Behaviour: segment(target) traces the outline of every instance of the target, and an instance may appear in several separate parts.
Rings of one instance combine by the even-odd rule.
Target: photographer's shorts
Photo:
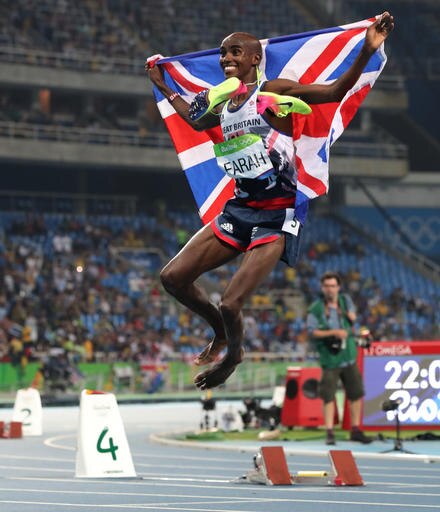
[[[364,396],[364,389],[362,376],[357,365],[354,364],[340,368],[330,369],[322,369],[322,377],[319,386],[319,396],[323,399],[324,403],[332,402],[335,398],[335,396],[339,379],[341,380],[348,400],[353,401],[360,399]]]
[[[290,266],[294,266],[298,257],[299,251],[302,226],[300,228],[297,236],[281,231],[286,218],[286,209],[268,210],[258,209],[243,205],[234,199],[227,201],[223,211],[211,222],[211,226],[216,236],[223,241],[240,251],[245,252],[256,246],[272,242],[285,235],[285,249],[281,259]]]

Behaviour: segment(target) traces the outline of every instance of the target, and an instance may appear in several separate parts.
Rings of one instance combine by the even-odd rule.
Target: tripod
[[[396,430],[396,436],[394,440],[394,447],[391,449],[383,451],[380,453],[385,453],[398,452],[410,454],[414,453],[403,448],[403,443],[400,434],[400,423],[398,409],[395,410]]]

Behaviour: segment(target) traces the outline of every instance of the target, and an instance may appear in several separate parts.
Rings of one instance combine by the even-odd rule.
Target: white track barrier
[[[22,422],[22,430],[23,436],[40,436],[43,432],[43,427],[42,423],[43,417],[41,399],[39,391],[34,388],[29,388],[25,389],[19,389],[17,392],[13,410],[12,421]]]
[[[116,399],[114,394],[87,390],[83,390],[81,394],[79,426],[77,443],[76,466],[75,476],[80,478],[125,477],[136,477],[136,475],[124,427]]]

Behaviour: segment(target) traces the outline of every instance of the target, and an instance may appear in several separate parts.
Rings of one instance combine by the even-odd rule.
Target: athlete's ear
[[[261,62],[261,58],[262,58],[260,54],[254,54],[253,59],[253,66],[254,64],[257,68]]]

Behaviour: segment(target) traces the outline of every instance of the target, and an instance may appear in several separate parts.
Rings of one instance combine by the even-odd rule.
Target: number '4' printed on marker
[[[116,450],[118,450],[118,446],[113,444],[113,438],[109,437],[108,441],[110,445],[106,448],[102,446],[102,443],[108,431],[108,427],[104,427],[98,439],[97,444],[97,451],[100,453],[111,453],[112,457],[112,458],[115,462],[117,459],[116,454]]]

